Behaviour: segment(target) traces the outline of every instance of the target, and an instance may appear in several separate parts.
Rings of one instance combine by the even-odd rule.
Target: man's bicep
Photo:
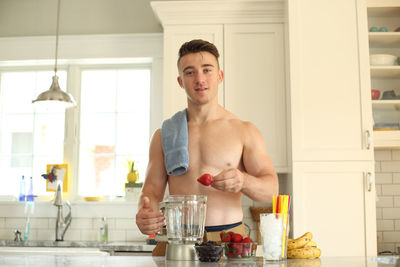
[[[157,205],[163,198],[167,182],[167,175],[164,163],[164,157],[162,149],[161,138],[161,132],[159,128],[154,134],[151,141],[150,145],[149,154],[149,160],[146,172],[146,176],[144,184],[142,191],[143,194],[149,196],[153,200],[157,201]]]
[[[259,130],[252,124],[248,126],[246,138],[244,145],[243,154],[243,162],[247,173],[254,176],[258,177],[270,174],[275,172],[272,162],[267,152],[266,147],[263,136]]]

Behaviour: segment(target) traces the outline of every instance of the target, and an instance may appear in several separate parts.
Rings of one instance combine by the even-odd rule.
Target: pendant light
[[[55,61],[54,74],[51,86],[47,91],[41,93],[36,99],[31,102],[36,104],[40,103],[44,103],[51,102],[56,103],[53,105],[61,106],[65,108],[68,108],[76,106],[76,103],[72,95],[66,92],[61,90],[58,82],[57,69],[58,45],[59,30],[59,26],[60,4],[61,0],[58,0],[57,11],[56,37]]]

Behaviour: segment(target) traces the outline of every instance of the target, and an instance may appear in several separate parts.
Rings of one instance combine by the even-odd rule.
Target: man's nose
[[[197,83],[201,83],[205,81],[205,74],[202,72],[197,72],[195,78],[195,82]]]

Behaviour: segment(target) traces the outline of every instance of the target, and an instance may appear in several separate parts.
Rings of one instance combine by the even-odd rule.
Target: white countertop
[[[138,256],[98,256],[88,255],[84,256],[62,255],[19,255],[11,254],[9,255],[0,255],[0,266],[20,266],[39,267],[43,266],[54,267],[70,267],[74,266],[87,267],[97,266],[106,267],[113,266],[122,267],[129,266],[152,267],[208,267],[212,266],[235,267],[254,267],[259,266],[282,267],[319,267],[317,266],[329,267],[394,267],[394,264],[379,263],[372,258],[358,257],[322,257],[321,259],[303,260],[288,260],[284,262],[274,263],[267,263],[262,261],[262,258],[259,258],[255,261],[242,261],[238,262],[222,260],[217,263],[204,263],[196,261],[166,261],[164,257]],[[395,262],[395,257],[385,257],[386,262]]]

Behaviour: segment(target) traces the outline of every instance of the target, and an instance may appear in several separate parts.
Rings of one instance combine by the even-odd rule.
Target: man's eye
[[[193,71],[189,71],[184,73],[186,74],[184,75],[188,76],[193,75]]]
[[[204,69],[205,74],[206,73],[211,72],[211,69]]]

